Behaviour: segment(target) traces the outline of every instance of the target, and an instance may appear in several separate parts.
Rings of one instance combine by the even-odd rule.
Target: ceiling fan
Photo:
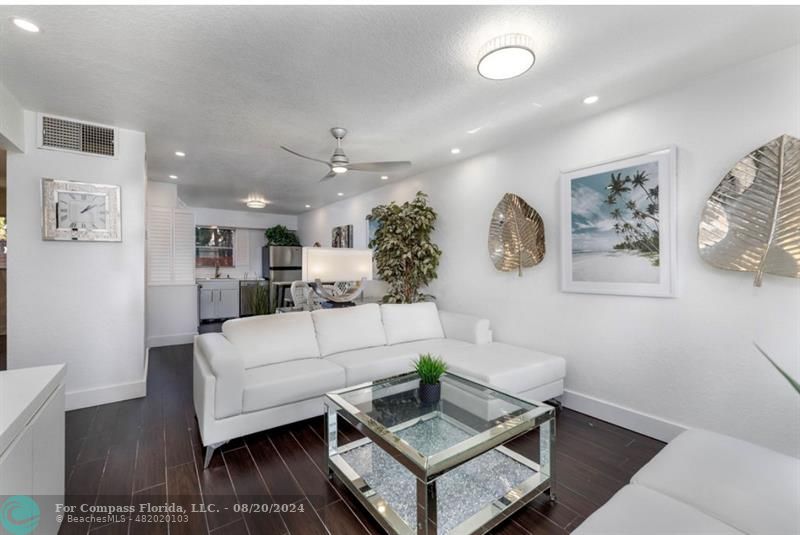
[[[350,163],[348,158],[341,145],[343,140],[347,133],[347,129],[340,127],[335,127],[330,130],[332,136],[336,139],[337,145],[329,162],[301,154],[285,146],[281,146],[282,149],[296,156],[313,161],[321,163],[329,167],[329,171],[320,181],[325,181],[339,174],[343,174],[350,170],[354,171],[373,172],[387,172],[396,171],[407,167],[411,165],[410,161],[365,162],[361,163]]]

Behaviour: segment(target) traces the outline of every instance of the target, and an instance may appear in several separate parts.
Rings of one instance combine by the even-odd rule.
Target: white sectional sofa
[[[323,412],[323,396],[326,392],[411,371],[411,361],[421,353],[435,353],[446,361],[451,371],[531,400],[542,401],[562,395],[566,361],[560,357],[493,341],[489,320],[438,310],[434,303],[411,304],[368,304],[354,307],[290,313],[230,320],[223,324],[222,332],[196,336],[194,346],[194,404],[208,464],[215,448],[230,439],[318,415]]]
[[[575,535],[723,534],[794,535],[800,533],[800,460],[738,439],[703,430],[689,430],[679,435],[633,477],[630,484],[624,487],[574,531]]]

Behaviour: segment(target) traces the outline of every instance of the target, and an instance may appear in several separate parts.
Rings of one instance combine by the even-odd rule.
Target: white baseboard
[[[147,340],[147,347],[158,347],[193,343],[194,337],[198,335],[197,331],[189,333],[183,333],[149,337]]]
[[[146,379],[132,382],[105,386],[82,390],[66,392],[66,398],[65,402],[67,411],[77,409],[131,399],[146,396]]]
[[[645,413],[594,397],[565,389],[564,393],[561,399],[562,403],[566,407],[653,438],[666,442],[670,441],[687,428],[681,424]]]
[[[81,390],[65,392],[65,410],[67,411],[132,399],[138,398],[146,396],[146,387],[149,364],[149,348],[146,349],[143,377],[141,380]]]

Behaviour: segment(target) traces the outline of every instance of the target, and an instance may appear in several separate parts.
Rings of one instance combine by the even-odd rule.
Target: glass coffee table
[[[484,533],[543,492],[554,498],[553,448],[555,444],[555,412],[552,406],[527,401],[451,373],[442,376],[440,399],[432,403],[421,403],[418,392],[419,380],[416,372],[329,392],[326,396],[326,435],[329,476],[339,478],[388,532],[400,534],[461,534]],[[539,428],[539,463],[502,445],[508,441],[530,432]],[[341,417],[363,434],[364,438],[339,446],[337,439],[337,417]]]

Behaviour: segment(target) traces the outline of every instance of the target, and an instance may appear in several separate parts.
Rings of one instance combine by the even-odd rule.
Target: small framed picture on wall
[[[561,176],[561,291],[570,292],[660,297],[674,297],[676,290],[676,147],[668,147],[663,149],[564,172]]]

